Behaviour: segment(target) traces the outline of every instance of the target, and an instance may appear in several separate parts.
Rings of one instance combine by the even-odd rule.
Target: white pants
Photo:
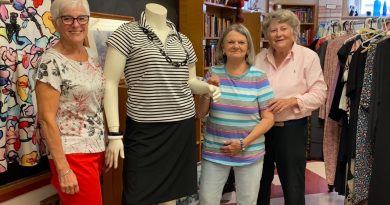
[[[228,166],[219,164],[205,160],[202,161],[199,196],[200,198],[200,205],[220,205],[220,202],[222,195],[223,188],[226,182],[230,172],[231,166]],[[237,205],[256,205],[262,172],[263,164],[263,160],[260,160],[252,164],[245,166],[237,166],[233,167],[235,177],[236,191],[236,195]]]

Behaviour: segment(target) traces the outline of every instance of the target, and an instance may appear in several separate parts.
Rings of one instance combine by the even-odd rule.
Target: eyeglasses
[[[62,16],[60,17],[62,21],[63,24],[68,25],[72,25],[76,19],[77,21],[80,25],[84,25],[88,23],[89,21],[89,16],[87,15],[82,15],[77,17],[67,16]]]

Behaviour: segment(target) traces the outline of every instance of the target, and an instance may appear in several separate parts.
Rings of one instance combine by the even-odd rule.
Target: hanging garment
[[[324,75],[325,81],[328,86],[328,94],[326,104],[321,108],[325,110],[320,111],[320,117],[322,113],[325,120],[324,131],[324,145],[323,143],[324,154],[325,170],[327,183],[330,185],[334,184],[335,173],[337,161],[339,141],[341,129],[339,123],[327,117],[329,113],[332,102],[339,71],[338,61],[336,52],[330,52],[332,51],[339,50],[343,44],[343,43],[350,35],[345,35],[330,41],[328,44],[327,52],[325,60],[324,69]]]
[[[368,191],[371,177],[373,158],[373,142],[371,138],[367,133],[368,129],[369,106],[371,94],[372,74],[373,67],[376,48],[375,43],[368,52],[366,61],[365,65],[364,74],[363,84],[361,93],[360,104],[358,111],[357,121],[356,144],[355,169],[355,174],[354,178],[355,182],[353,197],[354,202],[359,203],[364,200],[368,198]]]
[[[56,32],[52,23],[49,19],[50,15],[48,11],[51,4],[51,0],[37,1],[13,1],[13,5],[8,5],[0,4],[0,91],[0,102],[1,106],[0,117],[0,173],[7,171],[9,163],[18,163],[23,166],[33,166],[38,164],[41,156],[46,154],[46,148],[42,138],[36,130],[37,127],[34,77],[37,62],[44,50],[54,43],[56,38],[52,35]]]
[[[390,166],[388,165],[389,161],[389,150],[390,144],[388,119],[390,115],[390,95],[389,97],[390,89],[390,70],[388,66],[388,62],[390,46],[390,41],[387,39],[377,44],[377,47],[374,62],[374,76],[375,86],[373,94],[376,96],[371,98],[370,111],[372,106],[376,107],[376,113],[370,113],[370,123],[375,123],[377,127],[370,127],[375,141],[374,152],[374,160],[372,168],[372,172],[369,191],[368,200],[368,205],[377,205],[390,204],[390,198],[387,186],[390,184]]]

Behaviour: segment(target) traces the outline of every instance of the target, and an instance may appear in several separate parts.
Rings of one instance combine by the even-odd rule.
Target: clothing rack
[[[390,17],[377,17],[357,18],[359,19],[353,17],[347,18],[349,17],[344,17],[340,19],[331,19],[326,21],[320,22],[319,26],[320,25],[322,25],[322,29],[326,29],[325,33],[330,33],[335,34],[346,31],[349,32],[353,32],[357,29],[364,28],[377,29],[381,29],[384,27],[386,31],[388,27],[389,29],[390,27]],[[318,28],[321,29],[321,26]],[[316,34],[320,36],[319,37],[322,35]],[[320,31],[317,32],[320,33]]]

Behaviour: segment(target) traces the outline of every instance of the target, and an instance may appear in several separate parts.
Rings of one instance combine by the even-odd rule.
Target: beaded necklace
[[[182,40],[182,39],[178,33],[176,35],[177,35],[180,42],[181,47],[182,47],[186,54],[186,56],[184,60],[180,62],[178,60],[177,62],[172,60],[168,55],[166,51],[164,51],[164,49],[158,46],[154,41],[153,32],[145,28],[143,28],[141,27],[143,31],[147,36],[147,37],[154,45],[154,46],[158,48],[161,55],[164,56],[166,61],[172,65],[176,67],[184,66],[187,65],[189,59],[189,55],[187,50],[184,46]],[[169,34],[167,38],[172,35],[174,35],[176,34]]]

